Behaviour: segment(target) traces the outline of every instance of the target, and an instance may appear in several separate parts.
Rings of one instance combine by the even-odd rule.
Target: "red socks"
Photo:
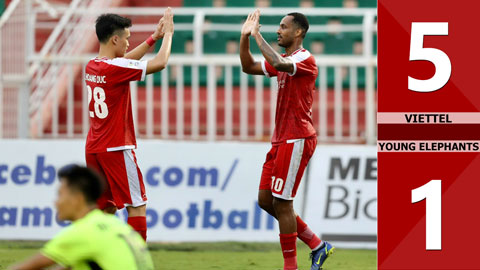
[[[297,270],[297,264],[296,243],[297,233],[294,233],[290,234],[279,234],[280,238],[280,242],[284,259],[284,270]]]
[[[297,224],[297,228],[298,238],[299,238],[305,243],[313,250],[317,249],[321,246],[322,242],[320,238],[316,235],[313,232],[302,219],[298,216],[296,218]]]
[[[133,229],[139,233],[146,242],[146,233],[147,229],[146,218],[145,216],[136,216],[134,217],[128,217],[128,224],[133,227]]]

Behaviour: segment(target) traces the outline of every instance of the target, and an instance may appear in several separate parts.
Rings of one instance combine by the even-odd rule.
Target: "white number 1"
[[[422,186],[412,190],[411,194],[412,198],[412,204],[426,199],[426,250],[441,250],[441,191],[441,180],[432,180]]]

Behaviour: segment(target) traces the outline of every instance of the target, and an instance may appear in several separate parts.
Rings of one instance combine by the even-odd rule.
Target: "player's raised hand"
[[[259,24],[260,16],[260,10],[258,9],[254,12],[253,17],[253,26],[251,32],[252,36],[253,35],[257,34],[260,30],[261,25]]]
[[[152,37],[154,40],[158,40],[163,37],[165,33],[164,28],[164,18],[162,17],[159,21],[157,25],[157,27],[155,31],[152,36]]]
[[[164,17],[161,19],[164,19],[163,29],[165,33],[172,33],[172,35],[174,31],[173,14],[173,13],[170,7],[169,7],[165,10]]]
[[[250,13],[247,18],[242,27],[241,34],[249,36],[251,33],[253,29],[254,25],[254,16],[256,11],[251,13]]]

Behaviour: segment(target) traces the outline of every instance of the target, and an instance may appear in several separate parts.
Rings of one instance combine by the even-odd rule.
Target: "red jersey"
[[[275,121],[275,128],[272,139],[272,144],[277,144],[285,142],[288,140],[306,138],[315,136],[316,132],[313,126],[312,114],[313,94],[318,71],[316,64],[316,60],[310,52],[302,48],[296,51],[291,56],[281,55],[289,58],[294,62],[294,69],[292,74],[286,72],[278,71],[264,59],[262,62],[262,69],[267,77],[277,76],[278,86],[278,91]]]
[[[132,112],[131,100],[129,82],[139,80],[145,80],[147,61],[140,61],[123,58],[116,58],[112,59],[102,58],[96,58],[89,61],[86,66],[85,75],[85,81],[87,86],[89,107],[90,127],[86,143],[86,153],[95,153],[113,151],[136,148],[136,142]]]

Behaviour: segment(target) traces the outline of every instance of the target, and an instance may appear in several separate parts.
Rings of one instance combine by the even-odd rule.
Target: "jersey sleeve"
[[[59,264],[66,267],[73,266],[77,264],[84,259],[90,256],[92,251],[92,246],[88,244],[89,239],[85,234],[70,225],[70,226],[60,233],[54,238],[48,242],[41,251],[42,254],[47,257]]]
[[[293,76],[297,75],[299,76],[310,75],[314,75],[318,73],[317,67],[315,61],[315,60],[308,51],[301,51],[289,57],[292,61],[294,65],[294,70],[292,73],[288,73],[288,75]]]
[[[277,70],[264,59],[261,63],[262,69],[264,73],[267,77],[272,77],[277,76],[278,73]]]
[[[114,76],[115,80],[119,82],[144,80],[146,75],[147,61],[141,61],[123,58],[116,58],[109,61],[111,72]]]

